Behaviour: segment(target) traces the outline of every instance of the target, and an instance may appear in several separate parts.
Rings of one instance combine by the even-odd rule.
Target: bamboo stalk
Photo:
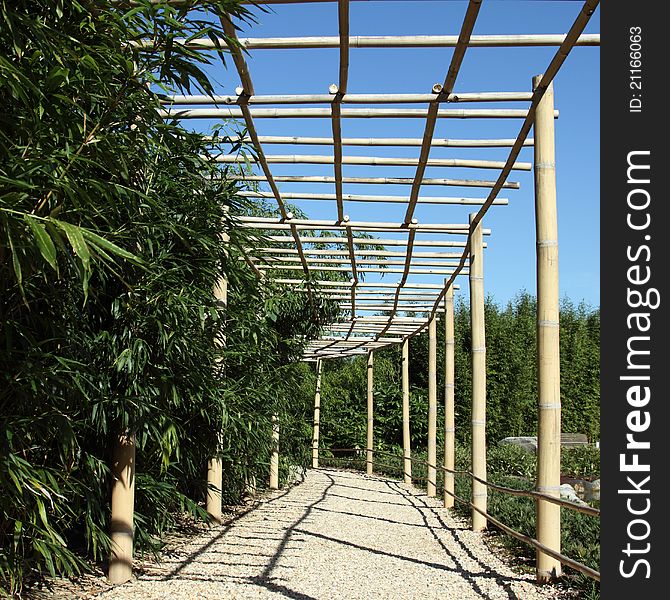
[[[425,196],[417,198],[417,203],[421,204],[442,205],[446,204],[471,205],[482,205],[486,198],[449,197],[437,197]],[[408,202],[408,198],[404,196],[372,195],[346,194],[342,194],[342,200],[352,202],[365,202],[404,203]],[[284,192],[282,195],[284,199],[299,200],[337,200],[337,194],[305,193],[288,193]],[[236,194],[243,197],[258,198],[271,198],[274,196],[270,192],[258,191],[241,191]],[[497,205],[508,205],[508,199],[497,198],[493,203]]]
[[[470,238],[470,300],[472,343],[472,449],[472,473],[482,479],[486,479],[486,435],[485,431],[486,417],[486,354],[483,273],[483,251],[481,247],[481,222],[473,227]],[[486,486],[473,479],[472,486],[473,503],[480,511],[487,512],[487,491]],[[479,511],[472,510],[472,529],[477,532],[486,529],[487,523]],[[473,222],[475,214],[471,214],[469,219]]]
[[[349,48],[362,48],[455,47],[458,41],[458,35],[406,35],[404,36],[349,36]],[[309,36],[301,37],[239,38],[240,45],[249,50],[281,49],[339,48],[340,40],[339,36]],[[566,38],[566,34],[509,34],[505,35],[474,35],[470,37],[469,47],[486,47],[490,48],[509,47],[561,46]],[[187,41],[184,37],[174,41],[193,49],[210,50],[226,45],[224,40],[213,41],[208,38]],[[582,34],[577,38],[575,46],[598,46],[600,42],[600,34]],[[145,45],[150,46],[152,40],[146,40]],[[272,4],[278,0],[269,0]]]
[[[403,273],[421,275],[450,275],[456,272],[454,269],[423,269],[410,267],[410,269],[398,268],[364,267],[360,267],[356,270],[361,273],[376,273],[399,274]],[[270,270],[281,271],[299,271],[303,270],[303,266],[285,265],[258,265],[258,269],[262,272]],[[321,266],[313,265],[314,271],[323,271],[342,272],[347,273],[351,271],[351,266],[338,267],[332,266]],[[459,273],[464,275],[468,273],[467,269],[462,269]]]
[[[429,178],[424,178],[421,185],[433,185],[463,187],[473,187],[492,188],[496,186],[498,182],[494,181],[463,179]],[[412,185],[414,178],[400,178],[358,177],[343,177],[343,183],[364,184]],[[272,179],[277,182],[302,183],[334,183],[334,178],[326,176],[292,176],[276,176]],[[246,182],[259,181],[268,181],[266,177],[261,175],[237,175],[233,174],[226,177],[231,180],[241,180]],[[517,182],[505,182],[499,187],[511,189],[519,189],[521,185]]]
[[[454,474],[448,471],[455,469],[455,408],[454,404],[455,370],[454,347],[455,342],[453,296],[453,289],[450,285],[446,291],[444,300],[445,322],[445,411],[444,434],[444,508],[450,508],[454,506],[453,494],[455,489]]]
[[[437,118],[470,119],[525,119],[528,113],[527,109],[489,109],[441,109],[437,111]],[[245,113],[239,108],[224,108],[182,109],[169,107],[157,111],[160,117],[168,119],[202,119],[243,118]],[[341,118],[414,118],[425,119],[427,115],[426,109],[396,108],[342,108]],[[330,108],[260,108],[249,109],[252,119],[277,118],[331,118],[331,112]],[[554,116],[558,118],[559,112],[555,111]]]
[[[116,437],[113,450],[112,467],[111,522],[110,526],[111,540],[111,549],[108,573],[108,579],[111,584],[120,584],[132,580],[134,524],[135,461],[136,442],[134,432],[124,431]]]
[[[207,477],[206,510],[214,522],[222,523],[222,497],[223,475],[223,466],[221,458],[217,455],[209,458],[207,466]],[[213,291],[217,307],[226,310],[228,302],[228,283],[227,278],[224,274],[217,282]],[[224,232],[220,234],[223,242],[227,243],[230,239],[228,234]],[[220,348],[226,340],[215,339],[215,345]],[[217,432],[218,447],[222,446],[221,432]]]
[[[367,475],[372,475],[373,471],[373,451],[372,451],[374,440],[374,425],[373,421],[374,417],[374,372],[373,368],[374,358],[374,354],[371,349],[368,354],[367,367],[367,434],[366,471]]]
[[[391,166],[412,166],[423,165],[427,167],[479,168],[484,169],[502,169],[505,165],[505,161],[500,161],[465,159],[427,159],[403,158],[381,157],[345,156],[341,158],[342,164],[354,165]],[[268,164],[337,164],[339,157],[318,155],[268,155],[264,157]],[[261,161],[251,156],[238,154],[209,155],[215,162],[227,164],[232,163],[256,163]],[[530,171],[532,167],[531,163],[517,162],[511,167],[515,170]],[[423,178],[423,170],[420,177]],[[334,181],[337,183],[337,176]]]
[[[550,495],[560,497],[561,410],[559,336],[558,240],[556,194],[554,126],[551,114],[553,107],[553,84],[549,84],[537,108],[535,122],[535,202],[537,249],[537,296],[538,382],[538,462],[536,491]],[[561,548],[560,507],[538,499],[537,506],[537,540],[558,553]],[[538,549],[537,556],[537,581],[545,583],[561,575],[561,565],[559,561]],[[542,79],[541,74],[533,79],[534,89]]]
[[[379,260],[372,258],[359,258],[357,261],[358,266],[396,266],[405,264],[403,260],[383,259]],[[308,259],[309,265],[316,267],[320,265],[338,265],[349,266],[347,258],[321,258],[317,257]],[[301,263],[300,259],[296,257],[276,256],[265,256],[255,260],[264,263],[276,265],[281,265],[287,263]],[[459,263],[447,262],[443,260],[413,260],[412,266],[453,267]],[[413,259],[417,257],[413,256]]]
[[[429,322],[429,342],[428,365],[428,401],[429,405],[428,414],[428,462],[429,464],[427,472],[427,496],[432,497],[436,496],[436,469],[434,465],[436,464],[436,443],[437,421],[437,398],[436,343],[436,319],[433,315]]]
[[[377,238],[373,239],[367,238],[354,238],[353,242],[357,245],[363,246],[367,245],[384,246],[407,246],[407,240],[397,239],[383,239]],[[451,240],[438,241],[436,240],[416,240],[413,245],[424,247],[466,247],[466,242]],[[347,240],[341,237],[315,237],[301,236],[299,240],[303,243],[320,244],[345,244]],[[295,241],[291,236],[267,236],[270,241],[286,243]],[[485,231],[483,235],[488,235]]]
[[[322,361],[317,359],[316,370],[316,384],[314,408],[313,433],[312,448],[312,468],[319,468],[319,439],[320,417],[320,402],[321,388],[322,366]]]
[[[402,344],[402,403],[403,425],[403,431],[404,481],[407,485],[412,483],[412,464],[410,459],[411,455],[410,418],[410,401],[409,378],[409,339],[405,338]]]
[[[270,459],[269,487],[271,490],[275,490],[279,489],[279,418],[276,413],[272,415],[272,447]]]
[[[366,257],[404,257],[406,253],[397,251],[375,250],[354,250],[355,256]],[[272,247],[255,248],[260,253],[273,257],[279,255],[296,255],[298,250],[294,248]],[[451,252],[413,252],[414,258],[437,258],[442,259],[457,258],[461,258],[461,253]],[[306,256],[348,256],[348,251],[344,250],[334,250],[326,249],[322,250],[314,249],[308,249],[304,251]]]
[[[451,139],[441,138],[432,140],[432,147],[463,147],[468,148],[491,147],[510,147],[514,145],[515,139]],[[410,147],[421,146],[422,138],[342,138],[342,146],[387,146]],[[318,145],[331,146],[334,142],[333,138],[323,137],[297,136],[259,136],[259,141],[263,144],[294,145]],[[232,136],[225,140],[234,143],[251,143],[251,138],[236,136]],[[524,140],[524,146],[530,146],[534,143],[532,139]]]
[[[388,93],[372,94],[351,94],[344,92],[340,82],[339,91],[341,95],[340,104],[394,104],[431,103],[437,101],[453,103],[474,102],[523,102],[532,100],[532,92],[489,92],[453,93],[443,99],[437,99],[436,94],[405,93],[393,94]],[[334,96],[327,94],[288,94],[286,95],[253,95],[243,100],[251,105],[331,104]],[[179,95],[175,94],[161,97],[161,104],[168,106],[229,105],[236,105],[240,103],[240,95]]]

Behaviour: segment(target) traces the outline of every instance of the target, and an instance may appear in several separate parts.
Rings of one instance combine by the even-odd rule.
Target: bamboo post
[[[113,584],[119,584],[132,580],[133,540],[134,528],[133,523],[134,511],[135,469],[135,434],[125,431],[117,437],[113,451],[112,466],[112,474],[113,478],[111,502],[111,551],[108,575],[109,582]]]
[[[207,470],[207,479],[206,510],[214,522],[222,523],[222,513],[221,506],[223,474],[223,466],[221,456],[215,456],[208,459]],[[226,276],[221,276],[214,287],[214,295],[218,309],[226,310],[228,302],[228,282]],[[216,338],[215,343],[218,347],[222,347],[225,343],[225,338]],[[220,235],[223,242],[229,242],[229,235],[223,231]],[[222,445],[222,436],[220,430],[217,434],[218,447]]]
[[[444,434],[444,468],[454,471],[455,466],[455,415],[454,398],[455,378],[454,337],[454,326],[453,287],[448,286],[444,299],[445,319],[445,411]],[[454,473],[444,471],[444,508],[451,508],[455,505],[453,495],[455,491],[454,480]]]
[[[411,443],[410,434],[410,413],[409,370],[409,338],[407,337],[403,340],[402,347],[402,357],[401,361],[402,367],[402,403],[403,425],[403,445],[404,467],[404,481],[407,485],[412,483]]]
[[[427,479],[427,496],[432,497],[436,495],[436,463],[437,459],[436,452],[437,410],[437,380],[436,357],[436,319],[434,315],[429,322],[429,350],[428,361],[429,365],[428,380],[428,400],[429,404],[428,419],[428,456]]]
[[[482,226],[481,221],[472,229],[470,241],[470,275],[469,273],[472,349],[472,415],[472,474],[486,481],[486,437],[485,433],[486,417],[486,357],[484,305],[483,269]],[[485,485],[472,479],[472,503],[484,513],[487,509],[487,489]],[[479,532],[487,528],[487,519],[473,508],[472,513],[472,529]],[[471,225],[475,216],[474,212],[470,217]]]
[[[550,84],[538,105],[534,124],[536,140],[534,152],[535,164],[535,209],[536,215],[537,259],[538,417],[538,461],[536,490],[547,495],[560,497],[561,407],[560,383],[559,330],[558,244],[553,109],[554,104],[553,84]],[[537,500],[537,541],[560,553],[560,506],[541,500]],[[561,575],[561,563],[538,549],[537,554],[537,581],[543,583]],[[539,75],[532,79],[534,88],[538,85],[543,76]]]
[[[322,360],[317,358],[316,367],[316,385],[314,409],[313,434],[312,447],[312,467],[316,469],[319,467],[319,437],[320,415],[321,375],[322,377]]]
[[[367,365],[367,430],[366,471],[367,475],[372,475],[373,471],[373,412],[374,380],[373,364],[374,360],[374,353],[371,349],[368,354]]]
[[[279,420],[278,416],[275,412],[272,416],[272,447],[270,461],[270,468],[269,487],[271,490],[275,490],[279,489]]]

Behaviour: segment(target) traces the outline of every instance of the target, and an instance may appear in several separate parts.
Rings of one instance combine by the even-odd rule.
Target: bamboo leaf
[[[41,254],[48,264],[58,273],[58,267],[56,255],[56,249],[52,239],[46,230],[46,226],[28,215],[26,215],[26,219],[32,231],[39,250]]]

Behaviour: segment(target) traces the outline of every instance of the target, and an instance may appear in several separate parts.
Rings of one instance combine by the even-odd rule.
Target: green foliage
[[[19,0],[3,3],[0,40],[0,302],[0,594],[20,592],[24,583],[44,575],[75,576],[109,554],[110,445],[120,431],[130,428],[137,434],[136,550],[155,552],[182,512],[202,519],[206,460],[217,453],[225,462],[227,500],[237,500],[250,479],[266,480],[271,414],[279,414],[286,461],[305,462],[309,436],[304,420],[312,399],[297,393],[308,367],[296,364],[305,344],[334,313],[333,305],[316,296],[281,291],[269,281],[262,284],[247,266],[242,248],[250,245],[234,218],[251,210],[225,171],[204,157],[212,148],[225,153],[227,136],[216,132],[213,141],[160,118],[160,98],[152,91],[212,93],[205,67],[224,53],[194,52],[178,42],[178,38],[226,37],[213,23],[227,13],[250,19],[250,14],[233,0],[208,3],[189,13],[194,2],[172,4],[141,0],[130,6],[110,1]],[[225,311],[211,293],[224,272],[230,283],[229,306]],[[127,43],[150,39],[150,49]]]
[[[580,446],[572,448],[563,448],[561,454],[561,473],[567,476],[577,478],[596,479],[600,477],[600,449],[593,446]]]
[[[528,293],[521,293],[502,310],[490,297],[486,303],[487,357],[487,437],[491,447],[504,437],[536,434],[537,414],[536,335],[536,302]],[[599,382],[599,312],[564,301],[561,308],[561,381],[563,430],[567,432],[586,433],[593,442],[599,438],[600,391]],[[365,358],[325,362],[322,425],[324,446],[347,447],[365,444],[366,387]],[[398,347],[375,352],[375,438],[382,444],[402,444],[401,410],[400,353]],[[471,381],[469,308],[462,302],[458,302],[455,311],[455,392],[456,434],[459,441],[466,442],[470,434],[470,397]],[[421,448],[426,446],[428,405],[427,398],[427,336],[421,335],[410,340],[410,399],[412,448]],[[444,355],[444,325],[440,318],[437,328],[438,365]],[[443,388],[443,370],[438,367],[438,395]],[[443,403],[438,401],[438,423],[443,420]],[[438,426],[438,436],[443,434]]]

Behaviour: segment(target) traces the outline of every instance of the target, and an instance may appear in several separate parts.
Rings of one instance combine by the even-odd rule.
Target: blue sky
[[[599,130],[599,47],[576,47],[554,81],[556,106],[561,112],[556,124],[560,270],[560,296],[599,307],[600,251]],[[514,171],[509,180],[521,182],[521,190],[503,190],[498,196],[509,198],[510,206],[492,206],[483,224],[492,229],[485,258],[485,291],[504,304],[522,288],[535,293],[535,244],[532,172]],[[453,49],[354,49],[350,51],[349,93],[428,93],[434,83],[443,82]],[[467,1],[414,1],[408,2],[350,2],[350,35],[458,34]],[[248,61],[257,94],[327,93],[328,86],[338,80],[338,49],[312,49],[308,50],[255,50]],[[551,48],[472,48],[467,51],[454,92],[530,91],[532,76],[542,72],[557,49]],[[582,2],[483,1],[474,34],[535,33],[566,33],[581,8]],[[267,14],[255,9],[260,23],[251,27],[243,26],[239,37],[276,37],[338,34],[337,3],[271,5]],[[440,119],[434,136],[457,138],[515,138],[522,120]],[[343,137],[422,137],[424,121],[419,119],[343,119]],[[332,136],[329,119],[256,119],[259,135]],[[345,212],[354,220],[402,221],[404,207],[358,202],[345,204]],[[476,207],[418,205],[416,215],[420,222],[464,223]],[[432,148],[431,158],[478,158],[504,161],[509,149]],[[344,176],[413,177],[415,167],[372,167],[344,165]],[[495,179],[499,171],[428,167],[426,177]],[[418,157],[419,148],[344,147],[344,155]],[[272,165],[273,174],[332,175],[332,165]],[[486,196],[487,189],[423,186],[421,196]],[[336,219],[335,202],[305,201],[296,203],[313,219]],[[407,195],[409,186],[347,185],[344,193]],[[333,154],[329,146],[265,146],[265,154]],[[233,94],[239,80],[231,64],[229,72],[219,68],[214,73],[221,94]],[[280,190],[333,193],[332,184],[282,183]],[[528,103],[484,104],[458,104],[459,108],[524,108]],[[586,33],[599,33],[599,11],[586,28]],[[532,148],[524,149],[518,160],[532,162]],[[467,278],[460,278],[462,296],[467,300]],[[426,276],[416,281],[441,282],[442,276]],[[395,281],[400,277],[391,273],[383,281]]]

